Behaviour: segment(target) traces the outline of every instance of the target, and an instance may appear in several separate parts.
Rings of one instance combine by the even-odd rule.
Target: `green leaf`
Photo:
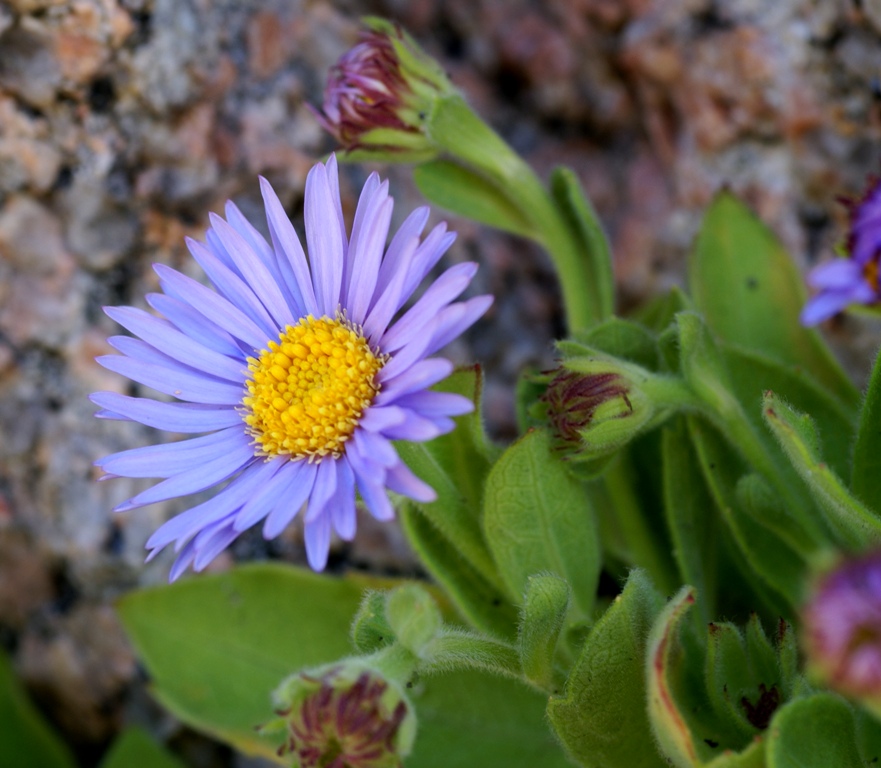
[[[422,649],[419,673],[427,676],[461,670],[477,670],[516,680],[520,683],[527,683],[523,676],[518,651],[513,644],[484,635],[477,634],[469,630],[447,628]]]
[[[702,313],[713,332],[726,341],[748,349],[753,349],[784,362],[805,368],[844,403],[855,404],[858,400],[858,393],[816,332],[801,325],[798,315],[807,298],[800,273],[773,233],[729,192],[719,194],[706,214],[690,258],[689,269],[689,287],[697,309]]]
[[[823,549],[817,544],[788,512],[784,502],[763,477],[757,473],[750,473],[739,477],[735,487],[735,496],[742,512],[762,527],[769,529],[784,541],[805,560],[809,560]]]
[[[395,638],[394,633],[386,617],[385,609],[387,593],[379,591],[369,590],[363,596],[359,607],[350,627],[350,641],[357,652],[366,655],[374,652],[393,643]]]
[[[726,622],[710,624],[705,669],[706,688],[711,702],[719,718],[735,728],[740,739],[752,739],[767,727],[769,719],[791,686],[784,683],[782,665],[778,662],[777,653],[766,637],[757,616],[753,613],[744,632],[734,625]]]
[[[545,689],[552,689],[555,684],[554,658],[557,645],[569,605],[570,592],[568,584],[564,580],[552,575],[539,575],[529,577],[522,609],[518,640],[521,668],[527,678]]]
[[[871,509],[881,510],[881,351],[876,358],[860,414],[853,453],[853,462],[851,480],[853,493]],[[823,430],[824,437],[828,434]]]
[[[742,696],[755,693],[744,639],[739,629],[733,624],[726,622],[714,622],[709,625],[709,637],[706,661],[706,686],[710,701],[718,716],[736,727],[742,736],[750,737],[758,731],[748,720],[741,702]]]
[[[123,731],[115,740],[112,746],[100,764],[100,768],[185,768],[184,764],[154,741],[146,732],[139,728],[131,727]]]
[[[693,588],[685,586],[672,598],[656,620],[649,637],[646,667],[648,709],[651,726],[662,752],[676,768],[691,768],[700,764],[701,756],[695,735],[679,700],[681,695],[679,678],[683,676],[684,650],[678,638],[680,623],[685,614],[695,600]]]
[[[413,583],[401,585],[387,594],[385,609],[386,617],[398,643],[416,656],[421,656],[424,647],[438,635],[442,626],[442,616],[437,603],[423,586]]]
[[[236,568],[224,574],[187,579],[168,586],[147,589],[127,595],[118,606],[123,622],[152,680],[152,689],[159,701],[184,722],[245,752],[289,765],[275,754],[275,743],[255,734],[254,727],[273,719],[271,693],[284,678],[300,668],[320,665],[351,654],[346,637],[351,616],[357,612],[363,587],[380,585],[363,577],[338,579],[279,564],[256,564]],[[546,757],[548,766],[564,766],[563,759],[541,718],[544,698],[520,683],[492,678],[472,671],[428,678],[408,691],[418,710],[419,728],[414,753],[407,761],[408,768],[440,768],[474,759],[488,762],[495,755],[512,768],[532,768]]]
[[[431,139],[459,161],[476,168],[500,184],[511,184],[518,180],[532,192],[538,181],[521,160],[496,132],[481,119],[467,104],[461,96],[453,94],[436,100],[426,125],[426,131]],[[502,188],[514,202],[525,194],[522,190],[509,190]],[[534,213],[533,209],[526,209],[527,213]]]
[[[676,316],[676,324],[679,332],[680,364],[682,376],[701,400],[723,419],[728,420],[741,413],[741,407],[731,391],[728,370],[718,344],[704,320],[698,313],[691,311],[683,311]]]
[[[758,592],[769,601],[773,614],[792,616],[796,606],[800,604],[806,564],[797,553],[772,530],[746,513],[736,495],[737,480],[743,471],[740,460],[712,427],[695,417],[688,417],[689,430],[696,449],[703,475],[716,503],[717,508],[748,564],[747,577],[754,574],[760,577],[766,587]],[[775,594],[784,598],[783,603]]]
[[[659,367],[659,352],[656,335],[642,324],[629,320],[616,317],[612,317],[588,329],[574,333],[574,340],[579,346],[573,347],[569,354],[582,355],[592,355],[597,351],[633,362],[651,371],[657,371]]]
[[[792,701],[777,712],[768,731],[767,764],[770,768],[865,768],[857,746],[853,712],[845,701],[829,693],[819,693],[814,695]]]
[[[267,564],[240,567],[218,576],[191,578],[170,585],[131,593],[121,600],[118,610],[136,650],[150,673],[155,695],[175,716],[247,753],[274,758],[276,745],[257,735],[254,728],[273,718],[271,693],[283,679],[302,667],[316,666],[350,654],[348,635],[350,622],[359,605],[362,588],[353,581],[319,576],[304,570]]]
[[[583,486],[567,473],[558,456],[552,454],[548,432],[537,430],[527,434],[505,452],[490,472],[486,482],[483,520],[486,538],[509,592],[515,601],[520,602],[526,590],[528,578],[539,573],[555,574],[568,582],[572,590],[574,604],[583,619],[591,617],[601,565],[599,544],[593,512]]]
[[[875,715],[869,713],[862,709],[858,709],[854,714],[856,726],[857,741],[864,763],[868,766],[875,766],[881,763],[881,723]]]
[[[790,463],[756,418],[761,409],[757,407],[762,381],[772,379],[779,381],[800,394],[801,398],[817,406],[818,398],[811,399],[792,377],[787,377],[780,366],[763,365],[760,358],[746,354],[738,354],[718,343],[700,317],[694,313],[684,312],[677,315],[681,352],[681,368],[688,382],[704,402],[706,414],[748,463],[772,485],[793,525],[814,543],[826,541],[825,528],[816,514],[812,498],[798,478]],[[833,417],[826,423],[835,423]]]
[[[633,570],[623,591],[592,629],[568,677],[564,695],[551,697],[547,712],[552,726],[569,755],[585,768],[663,768],[668,764],[658,752],[646,713],[646,682],[645,673],[646,641],[651,625],[663,606],[663,601],[642,571]]]
[[[798,473],[813,493],[826,515],[826,519],[849,546],[864,546],[881,542],[881,517],[863,504],[845,487],[839,478],[820,457],[820,439],[813,421],[807,414],[798,412],[770,391],[765,393],[763,404],[763,413],[765,420]]]
[[[763,426],[761,405],[764,392],[770,390],[785,398],[796,409],[809,413],[816,422],[832,467],[843,476],[848,476],[850,471],[850,458],[856,415],[856,410],[842,405],[802,369],[785,365],[757,353],[743,350],[721,343],[720,350],[728,371],[731,390],[739,400],[747,417],[754,423],[760,435],[767,434]]]
[[[5,654],[0,651],[0,725],[0,764],[5,768],[74,768],[75,762],[67,747],[46,723],[17,680],[11,665]]]
[[[676,314],[685,310],[693,310],[694,306],[691,300],[679,286],[673,286],[668,292],[655,297],[637,308],[631,317],[659,335],[673,323]]]
[[[764,683],[768,688],[779,682],[783,684],[781,678],[782,670],[777,658],[777,652],[768,638],[757,614],[752,614],[745,630],[746,647],[752,673],[756,682],[760,684]]]
[[[517,421],[518,433],[525,433],[528,429],[543,426],[545,422],[545,408],[541,399],[547,389],[547,384],[550,379],[550,375],[538,373],[535,369],[530,368],[520,373],[515,388],[515,413]]]
[[[413,754],[406,761],[406,768],[449,768],[453,766],[503,766],[507,768],[572,768],[547,727],[542,711],[547,698],[518,682],[471,671],[428,678],[408,693],[416,708],[419,718],[419,729]]]
[[[413,174],[416,185],[425,198],[435,205],[453,213],[492,227],[518,235],[535,238],[535,233],[530,224],[496,185],[485,177],[451,160],[436,160],[414,167]]]
[[[550,180],[550,191],[572,234],[574,240],[579,244],[582,258],[585,263],[587,282],[582,288],[590,295],[590,302],[595,318],[600,321],[610,317],[614,311],[615,285],[612,269],[612,256],[607,238],[596,213],[584,192],[574,172],[564,166],[553,169]]]
[[[456,429],[427,443],[399,442],[395,446],[401,458],[415,474],[431,486],[437,494],[436,502],[418,505],[419,510],[451,546],[450,552],[457,561],[465,558],[470,568],[480,574],[484,581],[501,589],[502,585],[483,535],[481,525],[482,497],[485,478],[498,451],[485,437],[480,414],[482,379],[480,367],[457,371],[434,389],[463,395],[475,402],[475,412],[456,418]],[[458,568],[458,563],[444,560],[448,551],[435,548],[433,555],[433,574],[442,583],[446,582],[437,569]],[[419,542],[410,541],[414,548],[419,549]]]
[[[399,510],[399,519],[402,529],[422,564],[447,595],[462,618],[477,629],[504,638],[514,638],[517,626],[517,613],[513,603],[503,588],[491,583],[466,560],[452,542],[413,504],[405,504]]]
[[[717,582],[717,563],[720,545],[718,523],[711,511],[713,503],[701,474],[694,471],[697,460],[684,418],[677,418],[662,430],[663,499],[665,515],[673,544],[673,554],[680,572],[682,582],[694,586],[699,596],[698,606],[701,622],[705,625],[715,613]]]
[[[676,591],[682,582],[672,555],[673,545],[664,519],[663,496],[663,482],[660,432],[655,430],[639,437],[616,455],[602,478],[588,486],[601,530],[601,542],[607,555],[620,560],[628,568],[634,566],[645,569],[658,589],[667,594]]]
[[[761,738],[756,738],[743,752],[735,752],[728,750],[711,761],[705,764],[707,768],[766,768],[765,749],[765,741]]]
[[[759,726],[751,724],[749,717],[762,725],[760,719],[771,702],[776,702],[780,691],[772,690],[777,681],[776,663],[773,680],[764,680],[765,649],[759,650],[757,659],[752,656],[750,640],[745,641],[737,628],[729,624],[710,624],[709,645],[704,644],[705,630],[701,628],[699,637],[684,619],[694,600],[694,590],[685,586],[670,601],[656,621],[649,638],[649,650],[646,663],[650,719],[662,750],[672,764],[680,768],[703,766],[711,760],[713,765],[762,765],[754,741],[760,730]]]

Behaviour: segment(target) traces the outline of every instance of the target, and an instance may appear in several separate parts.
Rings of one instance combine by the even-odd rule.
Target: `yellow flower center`
[[[374,378],[387,359],[374,354],[358,328],[339,317],[335,321],[325,316],[317,320],[309,314],[294,326],[287,325],[277,341],[270,341],[258,358],[248,358],[250,377],[246,382],[243,418],[261,453],[268,456],[288,455],[293,459],[309,457],[310,462],[328,456],[339,457],[364,412],[380,389]]]

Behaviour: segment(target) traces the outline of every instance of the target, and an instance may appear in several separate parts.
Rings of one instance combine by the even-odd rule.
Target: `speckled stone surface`
[[[881,4],[872,0],[422,0],[350,0],[334,3],[318,0],[8,0],[0,3],[0,435],[0,639],[35,698],[90,766],[126,718],[148,721],[195,765],[234,765],[226,751],[186,741],[175,724],[149,707],[132,653],[110,606],[126,589],[165,580],[168,557],[143,566],[143,543],[159,522],[182,507],[174,501],[118,517],[109,510],[142,486],[132,479],[97,484],[92,461],[108,452],[157,440],[150,430],[130,423],[96,421],[85,395],[98,389],[132,392],[128,383],[93,364],[116,329],[100,310],[105,303],[144,306],[143,295],[158,288],[150,263],[161,262],[198,276],[182,245],[185,234],[200,237],[210,212],[232,197],[257,223],[262,220],[256,175],[269,177],[294,219],[301,219],[305,175],[313,162],[333,147],[305,106],[320,101],[326,68],[356,39],[358,16],[373,12],[399,20],[444,65],[475,107],[543,174],[560,162],[574,167],[594,200],[613,241],[621,307],[628,308],[682,280],[682,265],[703,208],[724,185],[745,198],[789,246],[802,269],[831,256],[846,214],[834,198],[860,192],[866,174],[881,168]],[[492,312],[448,352],[458,362],[480,361],[486,372],[486,416],[490,431],[502,441],[514,435],[512,388],[520,371],[553,363],[552,339],[563,332],[557,289],[548,262],[531,244],[452,218],[459,235],[449,260],[477,259],[483,265],[472,290],[497,295]],[[363,519],[358,542],[337,551],[337,563],[401,573],[414,566],[398,530]],[[856,377],[864,376],[879,338],[877,323],[847,318],[826,328]],[[225,568],[238,559],[275,557],[303,561],[297,529],[270,545],[250,534],[212,567]],[[421,202],[405,168],[385,168],[397,200],[395,221]],[[351,165],[341,179],[344,208],[350,217],[368,168]]]

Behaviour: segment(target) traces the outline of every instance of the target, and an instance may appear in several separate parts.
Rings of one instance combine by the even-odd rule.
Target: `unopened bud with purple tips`
[[[646,376],[635,375],[631,367],[620,362],[597,358],[572,358],[555,371],[542,398],[547,418],[560,446],[574,459],[592,459],[616,450],[638,434],[651,421],[655,409],[638,382]]]
[[[881,712],[881,550],[843,560],[816,580],[809,600],[804,610],[804,643],[809,674],[839,692],[861,701],[877,714]]]
[[[412,707],[398,684],[362,661],[351,659],[292,675],[274,692],[279,718],[262,729],[265,734],[281,730],[285,731],[285,741],[278,754],[291,756],[295,768],[399,768],[412,747],[416,731],[416,717]]]
[[[366,19],[367,29],[362,33],[360,42],[351,49],[331,68],[321,110],[311,109],[322,125],[348,150],[364,150],[373,154],[382,153],[389,160],[415,161],[428,159],[438,153],[438,149],[425,133],[425,124],[438,98],[456,92],[437,62],[423,52],[416,42],[398,26],[380,19]]]

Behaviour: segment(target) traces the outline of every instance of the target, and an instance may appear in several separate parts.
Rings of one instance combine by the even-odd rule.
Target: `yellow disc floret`
[[[363,413],[380,389],[374,378],[387,359],[372,351],[359,329],[340,317],[334,320],[327,317],[316,319],[309,314],[294,326],[289,325],[281,332],[278,342],[270,341],[259,357],[247,359],[251,378],[247,381],[243,417],[260,453],[268,456],[287,455],[294,459],[307,457],[312,460],[341,455],[345,443],[352,435]]]

